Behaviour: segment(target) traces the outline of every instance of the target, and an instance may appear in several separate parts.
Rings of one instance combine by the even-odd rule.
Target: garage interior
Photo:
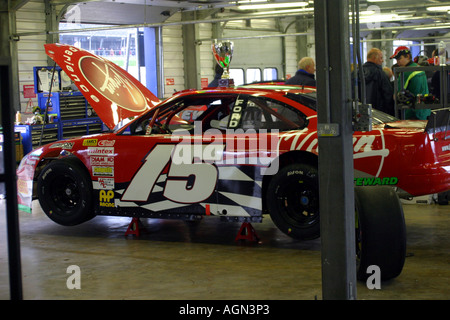
[[[322,271],[324,255],[333,255],[333,245],[339,244],[349,226],[343,217],[352,214],[353,209],[340,195],[329,195],[331,205],[326,210],[342,223],[338,229],[328,225],[330,246],[323,252],[322,239],[301,242],[293,240],[276,229],[269,217],[254,226],[260,241],[236,240],[240,224],[222,222],[214,218],[193,222],[172,220],[142,219],[139,236],[126,234],[131,218],[104,217],[100,216],[79,226],[65,227],[54,224],[44,214],[37,201],[33,202],[33,214],[18,211],[16,216],[7,218],[11,213],[7,187],[6,198],[0,202],[0,300],[13,299],[11,275],[20,279],[20,298],[38,300],[112,299],[117,300],[301,300],[330,299],[387,300],[447,300],[450,296],[450,239],[448,232],[450,225],[449,206],[436,204],[431,197],[403,201],[407,231],[407,256],[403,272],[398,278],[381,283],[381,289],[369,289],[365,282],[352,283],[337,295],[334,290],[341,290],[343,285],[324,284]],[[139,21],[131,22],[141,6],[149,0],[136,1],[83,1],[97,10],[108,4],[108,9],[127,4],[131,10],[108,11],[108,17],[116,23],[124,25],[138,25]],[[200,6],[208,6],[211,10],[232,5],[236,1],[153,1],[170,13],[188,6],[187,17]],[[17,40],[10,36],[19,33],[9,26],[1,32],[2,41],[7,38],[8,45],[3,44],[0,53],[2,66],[15,67],[9,52],[17,49]],[[12,86],[9,92],[2,91],[2,119],[11,119],[20,104],[17,86]],[[426,4],[449,5],[443,1],[422,2],[416,9],[416,16],[401,26],[396,26],[399,30],[411,23],[421,23],[428,26],[442,23],[440,13],[419,21],[419,12],[425,11]],[[44,2],[48,11],[53,1],[9,1],[1,14],[1,26],[9,25],[12,14],[30,2]],[[20,242],[19,270],[11,270],[8,242],[13,232],[15,223],[18,231],[16,240]],[[69,268],[72,264],[81,268],[81,289],[68,289]],[[328,271],[331,279],[351,277],[354,271],[344,260],[341,265]],[[5,140],[5,170],[1,179],[6,184],[13,178],[7,170],[16,164],[6,151],[14,146]],[[332,43],[320,52],[316,52],[317,61],[335,58]],[[333,169],[354,183],[345,173],[349,168],[343,157],[332,165]],[[336,16],[315,17],[325,24],[336,22],[341,25],[342,14]],[[337,86],[325,88],[331,97],[341,97],[346,94]],[[435,39],[446,39],[448,24],[434,34]],[[186,87],[201,81],[195,76],[185,76]],[[341,29],[336,28],[333,41],[349,42],[340,35]],[[411,1],[395,1],[395,6],[402,8],[411,7]],[[53,42],[59,36],[57,32],[45,34],[46,41]],[[393,3],[375,2],[382,8],[392,9]],[[51,31],[58,27],[47,21],[44,28]],[[424,38],[429,35],[416,30],[411,34]],[[18,76],[12,72],[9,82],[18,83]],[[61,0],[57,4],[71,5],[77,2]],[[333,181],[338,190],[344,181]],[[186,60],[191,61],[197,57],[187,55]],[[349,1],[339,1],[339,5],[347,5]],[[344,146],[341,154],[349,154]],[[323,5],[328,1],[314,1]],[[88,18],[99,19],[98,14]],[[22,33],[22,39],[31,36]],[[14,106],[7,111],[5,105]],[[340,123],[344,128],[349,123]]]
[[[191,222],[173,220],[143,219],[139,237],[125,234],[131,218],[97,217],[82,225],[71,227],[59,226],[48,219],[35,200],[32,215],[21,212],[19,217],[22,261],[23,289],[23,298],[41,300],[106,300],[301,300],[322,300],[321,267],[321,240],[295,241],[278,230],[269,218],[253,225],[260,241],[235,240],[240,227],[239,223],[223,222],[214,218]],[[368,289],[365,283],[359,281],[356,287],[358,300],[447,300],[449,296],[449,252],[450,242],[448,234],[450,223],[448,207],[432,204],[413,203],[404,205],[407,233],[407,256],[402,274],[393,280],[381,282],[381,289]],[[5,207],[2,203],[0,259],[0,299],[9,299],[9,292],[5,216]],[[66,270],[72,265],[78,265],[81,270],[81,290],[69,290],[66,285],[69,275]]]

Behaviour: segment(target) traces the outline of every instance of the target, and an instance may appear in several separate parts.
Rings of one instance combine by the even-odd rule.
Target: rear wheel
[[[92,188],[92,183],[89,174],[84,166],[80,163],[78,159],[68,158],[52,161],[42,171],[38,179],[38,196],[40,204],[43,210],[50,219],[59,224],[67,226],[76,225],[84,222],[94,217],[93,209]]]
[[[281,169],[272,179],[268,187],[266,196],[267,206],[274,224],[283,232],[296,239],[305,240],[314,239],[320,236],[319,202],[318,191],[318,174],[317,169],[313,166],[305,164],[291,164]]]
[[[359,280],[366,280],[370,274],[367,274],[367,268],[372,265],[379,266],[381,274],[381,280],[387,280],[397,277],[402,271],[405,259],[406,251],[406,230],[403,209],[398,196],[392,188],[384,187],[355,187],[356,234],[357,276]]]

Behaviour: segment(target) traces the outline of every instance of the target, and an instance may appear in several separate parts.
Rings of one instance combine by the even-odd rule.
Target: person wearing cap
[[[372,48],[367,55],[367,61],[364,63],[363,68],[364,79],[366,87],[366,103],[371,104],[373,108],[384,112],[391,115],[395,115],[393,95],[393,89],[385,72],[383,71],[382,66],[384,60],[382,51],[377,48]]]
[[[419,94],[425,95],[429,93],[427,79],[425,72],[421,71],[415,71],[413,72],[406,72],[402,73],[403,79],[401,78],[398,79],[398,87],[407,90],[416,96]],[[418,64],[413,62],[411,52],[409,48],[405,46],[399,46],[394,53],[390,58],[392,59],[396,59],[398,67],[418,67]],[[405,109],[405,119],[415,119],[426,120],[431,113],[431,109]]]

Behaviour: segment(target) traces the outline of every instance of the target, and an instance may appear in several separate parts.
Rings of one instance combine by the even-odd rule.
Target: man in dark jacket
[[[220,65],[216,63],[215,66],[215,74],[214,78],[208,85],[208,87],[218,87],[219,83],[219,81],[221,78],[223,74],[224,70]]]
[[[393,95],[393,88],[386,74],[382,68],[383,58],[383,54],[381,50],[377,48],[372,48],[367,55],[367,62],[363,64],[363,69],[366,88],[366,103],[371,104],[373,108],[394,116],[395,115]]]
[[[298,85],[311,86],[316,87],[316,82],[314,74],[316,69],[315,68],[315,63],[313,59],[309,57],[304,57],[299,61],[298,65],[299,69],[296,73],[295,76],[285,81],[285,84],[290,85]]]

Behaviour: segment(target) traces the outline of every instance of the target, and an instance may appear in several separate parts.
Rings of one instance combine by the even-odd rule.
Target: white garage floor
[[[73,227],[63,227],[54,223],[41,211],[38,202],[34,201],[32,214],[20,212],[20,230],[22,265],[23,293],[24,299],[188,299],[225,299],[311,300],[322,299],[320,239],[302,242],[293,240],[276,229],[269,217],[253,225],[262,242],[234,242],[241,224],[222,222],[215,218],[206,218],[199,222],[192,223],[166,220],[142,220],[144,228],[138,238],[132,235],[124,236],[131,218],[97,217],[87,223]],[[357,283],[357,299],[399,299],[450,299],[450,205],[406,204],[404,208],[407,227],[408,245],[408,254],[402,274],[396,279],[381,283],[381,290],[369,290],[364,282]],[[9,299],[8,266],[4,201],[1,202],[0,218],[0,299]],[[79,267],[79,273],[71,273],[69,267],[74,265]],[[72,285],[79,284],[81,289],[68,289],[67,282]],[[70,277],[76,274],[81,276],[76,279]]]

